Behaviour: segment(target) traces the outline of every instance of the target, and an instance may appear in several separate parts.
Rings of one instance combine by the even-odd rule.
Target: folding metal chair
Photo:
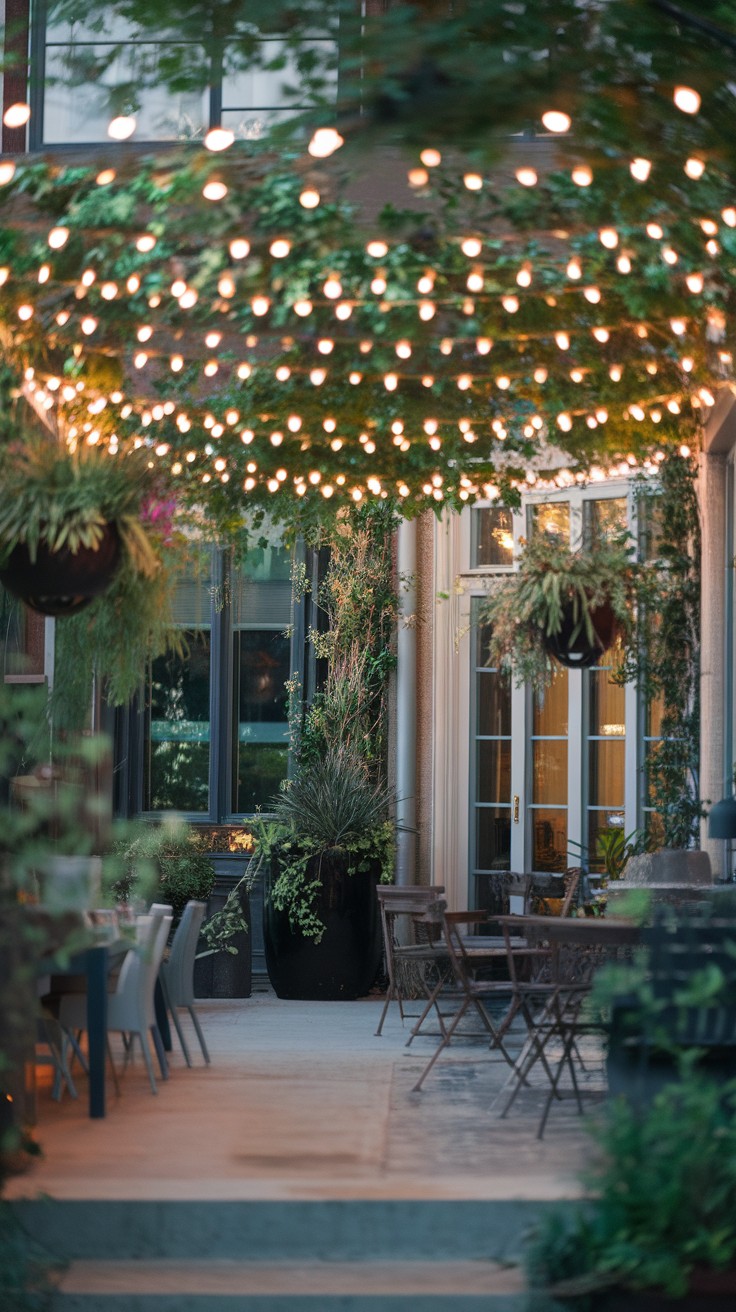
[[[488,919],[485,911],[444,912],[445,943],[455,982],[454,994],[457,1005],[449,1025],[445,1027],[438,1045],[411,1091],[418,1092],[441,1054],[451,1042],[464,1016],[472,1008],[478,1016],[483,1027],[479,1035],[476,1030],[472,1035],[463,1031],[463,1037],[483,1037],[491,1049],[498,1050],[512,1069],[516,1069],[515,1061],[506,1048],[504,1039],[515,1017],[517,1009],[514,986],[507,969],[507,951],[505,943],[462,932],[469,929],[475,929]],[[513,952],[519,957],[537,956],[538,950],[518,940]],[[500,1022],[491,1015],[489,1005],[500,1000],[506,1004],[505,1012]],[[489,972],[493,972],[495,978],[488,978]]]
[[[381,1034],[390,1003],[394,1000],[398,1003],[402,1024],[405,1018],[404,1003],[413,998],[424,997],[425,1005],[418,1017],[410,1017],[416,1021],[406,1044],[411,1042],[434,1007],[443,1033],[444,1023],[437,1001],[443,982],[450,976],[451,970],[442,933],[442,914],[446,905],[443,898],[444,885],[400,887],[378,884],[377,894],[381,915],[386,968],[389,982],[385,1001],[376,1032],[377,1036]]]

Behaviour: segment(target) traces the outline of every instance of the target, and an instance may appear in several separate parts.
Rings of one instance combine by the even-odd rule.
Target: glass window
[[[603,541],[627,531],[627,498],[600,498],[583,501],[584,540],[587,545],[597,541]]]
[[[528,509],[528,529],[530,537],[535,533],[543,533],[569,544],[570,534],[570,507],[569,502],[552,502],[531,505]]]
[[[99,30],[95,25],[49,19],[44,36],[44,101],[41,130],[33,121],[40,138],[34,145],[103,141],[109,144],[107,128],[111,116],[108,93],[110,87],[127,84],[135,89],[138,140],[194,140],[202,137],[210,125],[210,90],[175,93],[162,84],[141,86],[174,51],[186,57],[189,68],[200,68],[207,58],[205,50],[194,42],[154,41],[148,31],[143,39],[138,39],[135,27],[116,15]],[[222,107],[218,121],[244,139],[259,139],[270,127],[315,103],[313,94],[299,88],[303,85],[296,60],[283,41],[271,38],[260,42],[261,62],[280,65],[273,69],[261,67],[226,74],[212,90]],[[334,69],[323,72],[319,96],[333,101],[337,77]],[[312,46],[321,59],[328,60],[332,43],[314,41]],[[74,86],[65,85],[71,75],[82,76],[89,69],[89,80]],[[112,59],[101,78],[95,67],[97,60]]]
[[[157,811],[173,809],[219,822],[266,806],[288,773],[287,681],[291,674],[291,554],[275,542],[250,551],[236,567],[213,556],[211,566],[178,586],[174,612],[186,643],[183,655],[162,657],[153,663],[146,699],[143,742],[143,811]]]
[[[513,564],[513,552],[514,548],[512,515],[510,510],[500,506],[472,508],[471,517],[471,568],[511,568]]]

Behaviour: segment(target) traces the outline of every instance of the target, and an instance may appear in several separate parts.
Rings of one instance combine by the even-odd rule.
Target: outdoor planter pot
[[[341,851],[326,851],[310,860],[307,877],[320,881],[315,910],[326,927],[319,943],[290,925],[288,911],[278,911],[273,905],[270,888],[278,877],[278,863],[269,870],[264,901],[264,946],[269,977],[278,998],[310,1000],[352,1000],[366,995],[374,982],[380,964],[382,947],[380,918],[376,890],[381,874],[381,863],[377,860],[371,861],[368,870],[348,874],[347,859]]]
[[[0,582],[34,611],[49,616],[71,615],[85,608],[111,585],[121,558],[121,542],[115,525],[107,524],[96,548],[81,546],[73,553],[67,546],[52,551],[44,541],[39,542],[33,561],[27,543],[17,542],[0,571]]]
[[[545,637],[545,645],[550,654],[561,664],[569,668],[587,668],[599,662],[603,654],[613,646],[621,630],[621,625],[610,604],[605,602],[589,612],[595,640],[591,644],[585,626],[574,615],[572,604],[565,610],[560,630]]]

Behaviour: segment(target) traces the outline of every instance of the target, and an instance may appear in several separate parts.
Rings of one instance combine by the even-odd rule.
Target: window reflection
[[[496,506],[474,508],[471,513],[471,568],[510,568],[513,563],[513,552],[514,548],[512,515],[510,510],[504,507]]]

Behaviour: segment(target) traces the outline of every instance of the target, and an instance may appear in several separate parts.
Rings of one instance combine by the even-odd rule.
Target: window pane
[[[511,740],[482,741],[478,741],[478,759],[477,802],[509,802],[511,790]]]
[[[479,869],[490,870],[510,870],[511,810],[507,807],[481,807],[476,810],[476,865]]]
[[[567,741],[548,739],[532,741],[533,763],[533,803],[566,805],[567,799]]]
[[[567,865],[567,811],[563,809],[558,810],[550,809],[543,810],[535,808],[532,813],[533,829],[533,870],[540,872],[563,872]]]
[[[624,830],[625,818],[623,811],[592,810],[588,814],[588,857],[589,867],[592,872],[598,873],[604,870],[604,861],[598,853],[598,838],[601,833]]]
[[[602,540],[627,530],[627,503],[625,498],[602,498],[593,500],[586,500],[583,504],[584,537],[588,544],[597,540]]]
[[[249,812],[268,802],[286,776],[288,767],[288,735],[286,682],[290,673],[290,642],[283,632],[248,629],[234,633],[234,660],[236,721],[234,727],[234,767],[232,808],[234,812]]]
[[[589,781],[589,798],[591,806],[622,807],[624,802],[625,744],[623,740],[617,741],[594,740],[590,742]]]
[[[44,144],[70,144],[76,142],[109,142],[107,128],[111,117],[105,86],[89,83],[73,87],[62,85],[71,64],[78,62],[85,52],[103,56],[107,48],[101,44],[90,46],[70,45],[48,46],[46,52],[46,81],[44,95],[43,136]],[[139,106],[136,110],[138,140],[193,139],[203,134],[207,126],[208,100],[204,92],[174,95],[162,85],[138,89]],[[155,65],[158,59],[159,46],[142,44],[130,48],[113,61],[106,76],[110,83],[135,82],[138,60]]]
[[[570,535],[570,507],[567,501],[534,505],[529,508],[530,533],[545,533],[568,544]]]
[[[542,695],[536,694],[533,700],[533,736],[566,736],[568,731],[568,670],[559,670],[555,675],[551,684]]]
[[[612,683],[607,670],[590,670],[589,675],[589,732],[591,736],[617,737],[625,735],[625,691],[623,687]]]
[[[483,737],[511,735],[511,686],[509,677],[495,672],[479,674],[477,681],[478,713],[478,734]]]
[[[144,758],[144,810],[153,811],[172,809],[189,812],[207,812],[209,808],[210,709],[210,633],[185,633],[189,652],[182,658],[171,655],[159,658],[153,662],[148,693],[147,727]]]
[[[511,511],[503,507],[483,507],[472,510],[471,527],[471,567],[510,567],[513,562],[513,532]]]

